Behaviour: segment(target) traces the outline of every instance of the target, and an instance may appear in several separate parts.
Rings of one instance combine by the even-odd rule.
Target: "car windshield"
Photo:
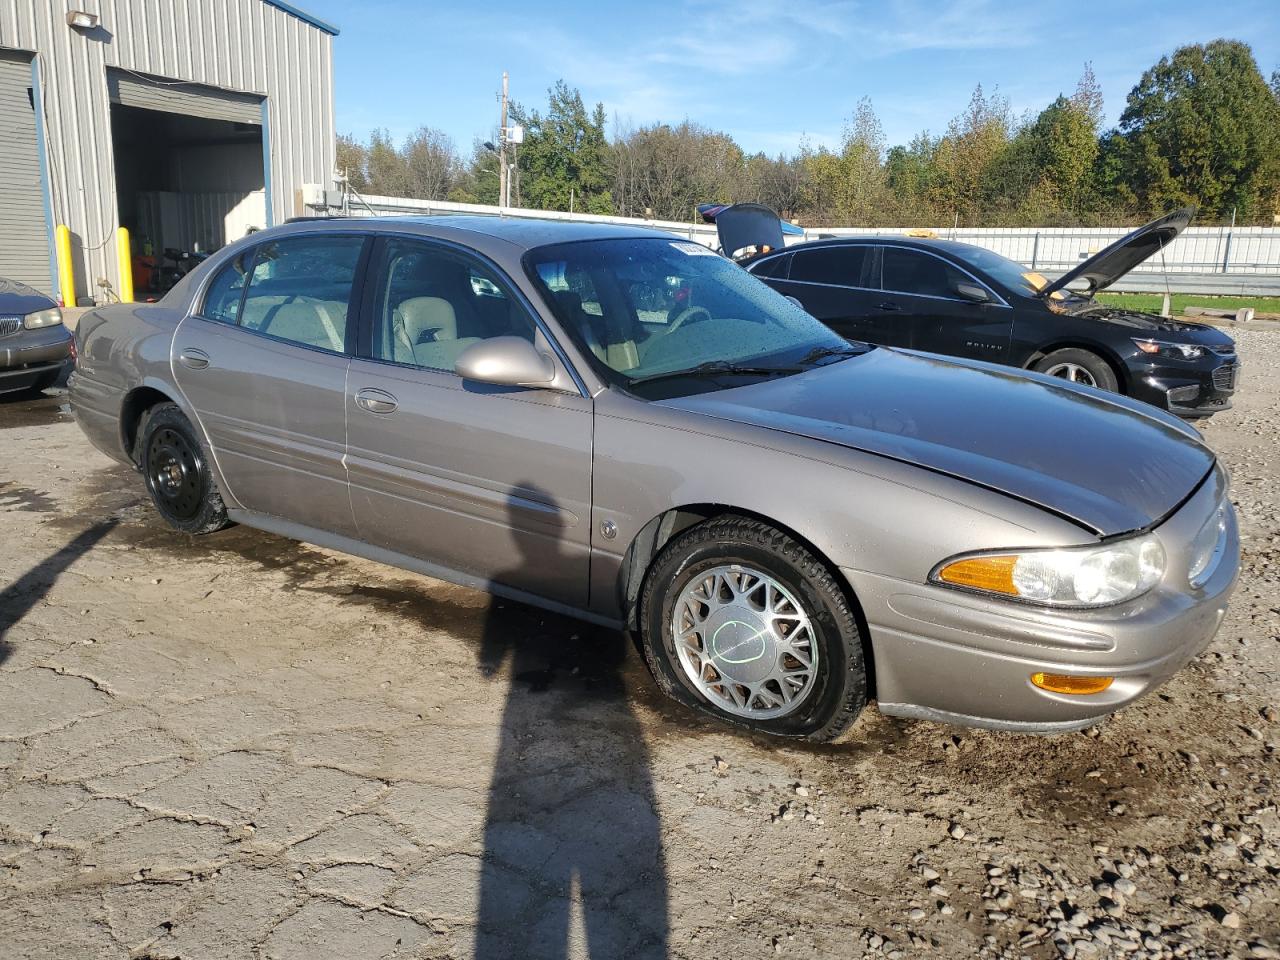
[[[986,273],[1011,291],[1032,295],[1038,294],[1049,282],[1047,278],[1019,263],[987,249],[969,245],[964,245],[951,248],[952,253],[970,265]],[[1054,299],[1064,299],[1065,295],[1059,290],[1050,295]]]
[[[526,256],[526,268],[565,329],[583,351],[595,358],[600,373],[610,381],[649,398],[741,385],[743,378],[780,376],[859,352],[820,322],[738,266],[698,244],[677,239],[641,238],[573,242],[533,249]]]

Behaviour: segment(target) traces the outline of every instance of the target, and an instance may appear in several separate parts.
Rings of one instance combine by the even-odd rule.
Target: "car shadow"
[[[507,602],[494,596],[487,613],[478,664],[485,676],[510,675],[488,801],[475,950],[475,960],[593,957],[663,957],[667,956],[668,892],[660,826],[647,746],[621,676],[629,645],[620,631],[589,627],[561,617],[546,617],[542,634],[513,630]],[[508,507],[518,566],[493,580],[525,582],[535,554],[544,568],[545,548],[533,550],[533,534],[521,531],[515,506]],[[555,506],[552,496],[529,485],[519,485],[520,497]],[[587,941],[579,946],[571,916],[580,911]]]
[[[118,525],[119,520],[112,518],[99,522],[84,530],[61,548],[41,561],[12,583],[0,591],[0,664],[12,654],[12,645],[4,639],[11,627],[20,621],[47,595],[59,577],[68,567],[85,554]]]

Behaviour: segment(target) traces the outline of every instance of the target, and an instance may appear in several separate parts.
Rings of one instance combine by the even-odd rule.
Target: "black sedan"
[[[1188,418],[1204,417],[1229,408],[1239,369],[1234,340],[1214,327],[1101,305],[1091,296],[1167,245],[1188,223],[1193,211],[1181,210],[1145,225],[1052,282],[1013,261],[981,247],[950,241],[883,236],[815,241],[753,258],[745,265],[756,277],[801,303],[806,310],[848,339],[1014,365],[1128,395]],[[777,242],[776,227],[763,226],[755,249]],[[741,234],[723,242],[727,251],[747,246]]]
[[[63,323],[61,311],[53,300],[29,286],[0,278],[0,394],[22,391],[39,391],[56,383],[69,369],[73,362],[72,336]]]

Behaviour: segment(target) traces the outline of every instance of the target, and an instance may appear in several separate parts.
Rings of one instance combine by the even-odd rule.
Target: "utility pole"
[[[504,71],[502,77],[501,106],[501,114],[499,136],[499,164],[500,190],[499,205],[503,207],[509,206],[509,180],[506,156],[508,117],[508,73]]]

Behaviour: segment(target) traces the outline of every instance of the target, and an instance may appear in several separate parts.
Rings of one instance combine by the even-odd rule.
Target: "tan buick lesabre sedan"
[[[1079,729],[1158,686],[1206,645],[1220,624],[1238,569],[1238,536],[1224,472],[1195,430],[1153,407],[1094,389],[994,365],[847,342],[731,262],[694,243],[655,230],[479,217],[299,221],[255,234],[216,253],[156,304],[103,307],[80,320],[71,401],[80,426],[102,451],[139,469],[160,515],[181,532],[207,535],[235,521],[637,632],[656,682],[671,696],[723,719],[771,734],[825,741],[839,734],[874,696],[883,713],[1039,733]]]

